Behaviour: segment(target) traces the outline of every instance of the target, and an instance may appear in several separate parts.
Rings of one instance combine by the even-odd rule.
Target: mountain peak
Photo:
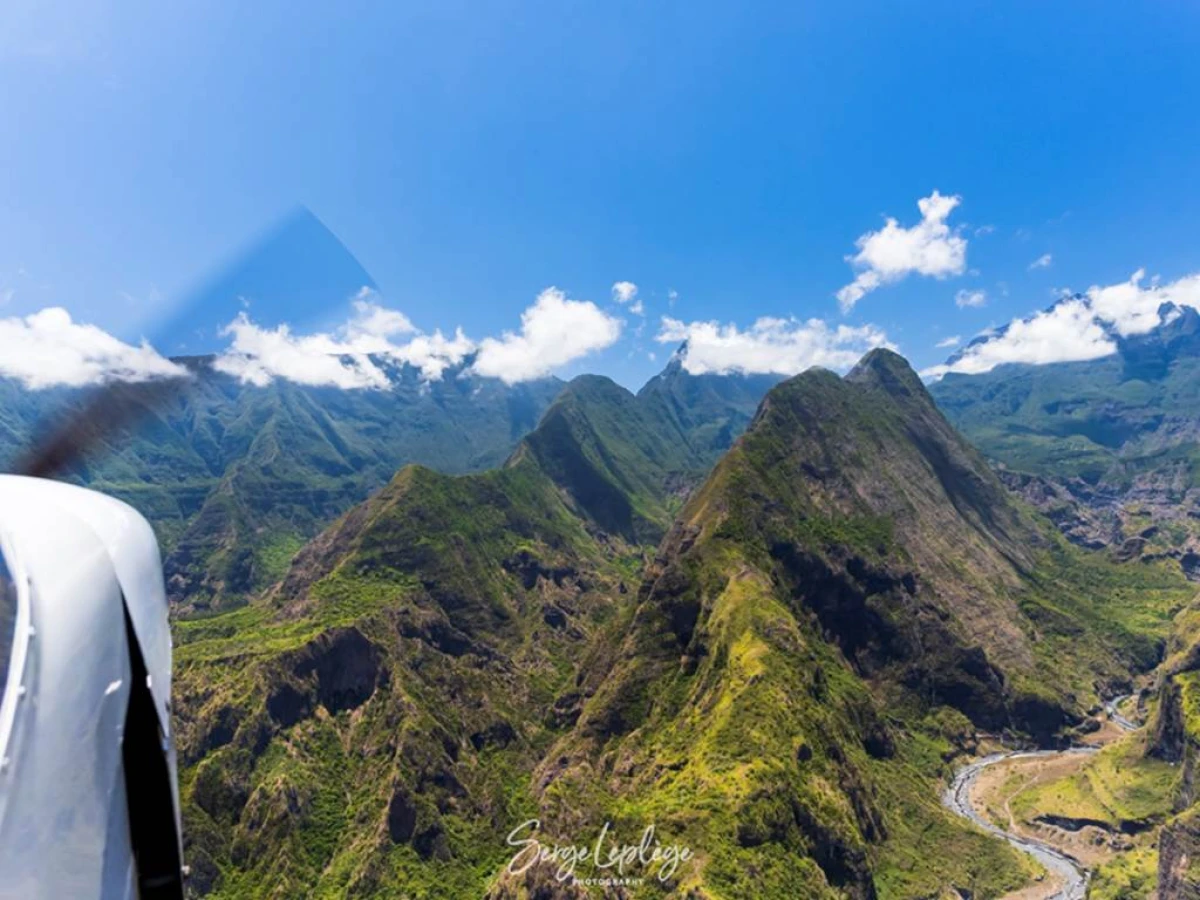
[[[847,382],[876,386],[897,397],[918,397],[926,395],[926,391],[918,375],[905,358],[894,351],[884,348],[875,348],[868,352],[845,377]]]
[[[564,393],[577,394],[604,394],[623,397],[632,393],[607,376],[596,374],[581,374],[573,378],[568,382]]]

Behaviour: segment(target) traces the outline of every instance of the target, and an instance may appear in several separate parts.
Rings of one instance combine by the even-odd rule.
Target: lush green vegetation
[[[643,563],[643,550],[623,533],[597,533],[605,492],[661,532],[679,484],[697,477],[719,448],[692,451],[681,433],[662,430],[642,409],[650,405],[602,378],[576,381],[506,467],[476,476],[450,477],[413,465],[297,554],[287,541],[276,541],[267,554],[276,564],[286,556],[291,568],[278,588],[240,609],[176,622],[180,684],[189,718],[181,728],[187,758],[183,791],[189,812],[190,856],[198,860],[199,879],[225,897],[262,896],[314,884],[316,896],[394,889],[401,884],[406,896],[479,896],[512,851],[502,839],[510,828],[538,810],[529,776],[555,735],[560,699],[568,695],[604,632],[620,634]],[[363,635],[382,659],[373,685],[361,684],[366,701],[349,711],[328,710],[322,697],[321,655],[339,652],[330,637],[347,631]],[[750,416],[752,382],[733,394],[732,429]],[[381,823],[399,801],[414,823],[380,838]],[[669,394],[689,379],[678,372],[660,388]],[[703,432],[699,417],[684,423]]]
[[[1116,564],[1108,555],[1076,548],[1048,529],[1049,547],[1039,553],[1030,578],[1030,588],[1020,595],[1019,607],[1029,621],[1037,666],[1027,674],[1032,681],[1070,692],[1084,706],[1098,703],[1096,691],[1107,683],[1109,694],[1128,679],[1129,673],[1152,670],[1162,656],[1176,618],[1196,596],[1196,590],[1173,565],[1165,563]]]
[[[194,611],[242,602],[278,580],[295,550],[332,520],[387,482],[400,466],[416,461],[454,474],[500,465],[521,437],[531,430],[563,385],[556,378],[512,386],[450,370],[441,381],[424,384],[412,369],[397,370],[390,389],[353,391],[305,387],[281,380],[260,388],[214,372],[206,360],[185,360],[194,375],[163,401],[152,385],[118,385],[108,395],[113,408],[130,408],[132,426],[113,435],[71,474],[72,478],[123,499],[143,513],[155,527],[165,551],[169,591],[178,610]],[[61,417],[77,412],[88,400],[86,393],[72,390],[28,391],[15,382],[0,380],[0,459],[11,460]]]
[[[1089,900],[1150,900],[1156,896],[1158,856],[1157,850],[1150,845],[1121,853],[1112,861],[1099,866],[1094,870],[1089,889]]]
[[[1009,801],[1013,813],[1023,821],[1033,822],[1040,816],[1058,816],[1104,823],[1115,830],[1144,828],[1162,821],[1172,804],[1179,776],[1178,767],[1145,755],[1145,734],[1137,734],[1103,749],[1081,767],[1080,771],[1063,779],[1035,784],[1022,791]]]
[[[509,830],[535,816],[550,839],[591,841],[605,820],[619,839],[635,842],[646,826],[698,853],[667,885],[651,877],[633,890],[636,897],[795,898],[917,900],[960,888],[983,900],[1017,888],[1034,874],[1026,857],[955,818],[939,804],[940,788],[979,727],[1049,740],[1080,718],[1102,690],[1154,665],[1190,593],[1177,570],[1160,564],[1126,564],[1071,546],[1001,486],[978,453],[947,424],[910,368],[896,355],[879,351],[846,379],[816,370],[772,389],[753,426],[694,491],[687,490],[732,435],[742,407],[717,391],[726,424],[714,430],[687,409],[677,384],[634,397],[604,379],[577,379],[502,469],[454,478],[412,465],[302,548],[276,538],[261,557],[288,569],[280,584],[238,609],[177,622],[183,787],[193,882],[227,898],[281,895],[528,898],[540,885],[503,874]],[[1171,765],[1126,754],[1096,762],[1098,782],[1075,785],[1072,801],[1113,816],[1151,815],[1174,789]],[[1141,868],[1113,869],[1106,884],[1133,884]]]

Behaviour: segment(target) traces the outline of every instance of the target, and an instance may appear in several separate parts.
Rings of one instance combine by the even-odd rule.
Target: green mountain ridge
[[[504,844],[496,823],[532,806],[527,776],[553,733],[578,716],[571,690],[581,663],[628,611],[627,597],[641,567],[643,550],[620,528],[609,531],[600,495],[624,510],[648,509],[647,528],[666,515],[668,480],[701,477],[701,453],[676,453],[666,439],[680,439],[676,426],[649,416],[635,396],[605,379],[587,377],[572,382],[504,466],[482,474],[452,477],[412,464],[300,551],[282,582],[258,602],[223,616],[179,623],[180,738],[188,768],[189,840],[198,889],[217,888],[235,896],[306,889],[367,894],[397,878],[444,896],[470,896],[501,860]],[[291,810],[288,795],[312,795],[304,780],[326,761],[317,741],[388,748],[366,758],[338,758],[342,798],[388,811],[386,832],[339,819],[336,855],[314,855],[309,809]],[[272,753],[305,760],[296,770],[275,768]],[[281,824],[265,835],[255,823],[263,815]],[[481,862],[467,844],[491,847]]]
[[[976,728],[1024,731],[1044,742],[1082,718],[1103,689],[1153,665],[1173,614],[1191,595],[1178,573],[1127,571],[1076,550],[1007,495],[979,455],[951,430],[906,362],[886,351],[875,351],[845,379],[814,369],[772,390],[751,427],[682,510],[642,583],[637,610],[614,660],[583,683],[592,693],[575,728],[541,763],[542,813],[567,835],[586,821],[655,822],[708,855],[703,868],[679,887],[699,897],[930,897],[956,886],[995,897],[1022,879],[1019,861],[948,819],[936,800],[945,762]],[[534,897],[536,883],[518,886]]]
[[[527,453],[571,496],[583,514],[605,530],[633,541],[658,542],[681,501],[745,428],[774,379],[686,375],[677,359],[635,396],[602,376],[581,376],[573,380],[545,413],[537,429],[523,442],[513,460],[520,460]]]
[[[936,800],[950,759],[973,745],[976,727],[1057,740],[1107,692],[1156,662],[1173,613],[1183,604],[1182,576],[1158,565],[1127,568],[1074,547],[1005,491],[979,455],[947,424],[906,362],[876,351],[846,378],[814,370],[772,388],[746,431],[705,475],[744,412],[719,390],[690,381],[628,393],[602,378],[572,381],[502,468],[456,477],[410,465],[299,551],[278,585],[239,610],[177,624],[179,738],[193,891],[218,896],[370,896],[539,898],[599,895],[557,880],[546,866],[505,876],[508,832],[530,818],[560,842],[588,838],[604,820],[633,841],[649,823],[699,854],[668,886],[652,878],[625,890],[627,896],[919,898],[962,887],[993,898],[1030,875],[1019,855],[952,818]]]
[[[259,388],[212,370],[210,358],[181,359],[193,375],[160,403],[155,385],[119,384],[105,389],[107,405],[134,407],[130,425],[111,436],[67,476],[129,502],[152,522],[164,548],[169,595],[177,609],[194,612],[242,601],[280,578],[292,554],[334,518],[384,484],[405,463],[422,462],[456,474],[500,465],[523,435],[531,430],[563,384],[554,378],[513,386],[452,372],[439,382],[424,384],[410,371],[398,370],[388,391],[304,387],[281,379]],[[34,443],[48,422],[64,418],[87,402],[92,393],[73,390],[28,391],[14,382],[0,382],[0,458],[11,459]]]

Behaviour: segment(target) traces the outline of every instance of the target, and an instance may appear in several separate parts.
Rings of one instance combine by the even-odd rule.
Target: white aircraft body
[[[171,714],[171,642],[159,547],[148,523],[128,505],[93,491],[38,478],[0,475],[0,722],[0,898],[182,898],[181,829]]]

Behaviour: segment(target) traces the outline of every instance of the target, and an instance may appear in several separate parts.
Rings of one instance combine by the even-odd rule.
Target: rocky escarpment
[[[1200,896],[1200,807],[1198,801],[1197,767],[1200,762],[1200,655],[1198,642],[1180,654],[1166,667],[1158,691],[1157,710],[1151,739],[1147,748],[1148,754],[1178,765],[1180,771],[1174,799],[1175,816],[1163,826],[1159,839],[1159,900],[1197,900]]]
[[[1053,522],[1062,534],[1075,545],[1095,550],[1105,550],[1119,562],[1173,560],[1189,580],[1200,581],[1200,489],[1187,486],[1191,474],[1180,464],[1152,472],[1134,475],[1131,483],[1091,484],[1078,477],[1059,477],[1023,473],[1001,467],[996,471],[1004,484]]]
[[[1120,546],[1124,540],[1119,514],[1119,497],[1108,493],[1078,478],[1060,479],[1014,471],[1005,467],[999,467],[996,473],[1003,483],[1049,519],[1069,541],[1087,549],[1100,550]]]
[[[1159,839],[1158,900],[1200,900],[1200,812],[1192,810],[1175,818],[1162,829]]]

